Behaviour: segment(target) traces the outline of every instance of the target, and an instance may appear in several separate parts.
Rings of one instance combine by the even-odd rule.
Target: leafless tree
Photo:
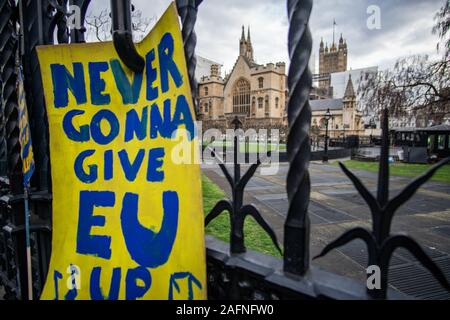
[[[86,17],[85,22],[87,25],[87,35],[88,39],[94,36],[97,41],[101,42],[106,41],[111,39],[111,19],[107,11],[108,10],[102,10],[97,14],[91,14]]]
[[[94,41],[100,41],[98,42],[108,41],[112,39],[111,30],[111,18],[109,12],[105,9],[99,12],[91,13],[86,17],[87,31],[87,39],[91,39]],[[156,21],[156,17],[147,18],[143,16],[142,10],[133,10],[131,15],[133,24],[132,23],[134,41],[140,41],[149,31]]]
[[[443,44],[445,50],[444,55],[449,61],[450,57],[450,0],[446,0],[444,4],[439,11],[435,16],[436,23],[432,30],[433,34],[437,34],[441,40],[437,45],[437,49],[440,50]]]
[[[391,116],[398,118],[412,116],[423,120],[422,126],[431,123],[438,124],[450,115],[450,61],[449,57],[450,32],[448,32],[450,24],[450,0],[446,0],[445,4],[436,15],[436,23],[432,31],[439,36],[438,51],[440,48],[439,44],[445,43],[447,47],[441,58],[433,61],[426,55],[417,55],[399,59],[393,68],[382,71],[371,77],[358,88],[360,95],[364,114],[378,114],[381,109],[387,108]]]

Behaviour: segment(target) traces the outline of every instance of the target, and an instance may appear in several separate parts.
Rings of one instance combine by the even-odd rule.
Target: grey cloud
[[[411,54],[435,54],[436,37],[431,34],[434,14],[445,0],[317,0],[314,4],[310,25],[314,41],[314,52],[317,59],[319,45],[321,37],[330,44],[332,37],[332,28],[333,18],[337,22],[336,39],[342,32],[348,43],[349,51],[349,67],[356,68],[374,65],[389,66],[399,57]],[[283,61],[288,62],[287,47],[287,36],[288,26],[286,8],[286,2],[282,0],[204,0],[200,8],[196,28],[198,39],[197,50],[199,54],[224,64],[224,69],[230,71],[238,54],[238,43],[242,25],[250,25],[256,60],[260,63]],[[160,16],[171,1],[167,0],[134,0],[133,2],[147,17]],[[373,4],[381,7],[381,30],[369,30],[366,25],[368,16],[366,12],[368,6]],[[109,7],[109,1],[94,0],[92,10]]]

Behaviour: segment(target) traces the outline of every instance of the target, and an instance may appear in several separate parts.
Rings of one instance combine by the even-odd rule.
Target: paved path
[[[312,189],[309,210],[311,222],[311,257],[315,256],[330,242],[347,230],[356,226],[372,227],[368,208],[351,183],[338,166],[311,163],[310,170]],[[415,238],[441,267],[450,280],[450,184],[429,182],[408,202],[398,210],[393,222],[392,233],[405,232]],[[285,185],[286,176],[288,168],[287,164],[281,164],[278,174],[267,176],[260,175],[259,169],[246,188],[245,199],[246,203],[254,203],[274,229],[281,243],[283,238],[283,226],[288,206]],[[390,276],[390,283],[394,288],[418,298],[431,299],[450,299],[450,294],[444,291],[436,281],[406,251],[397,249],[391,261]],[[365,244],[358,240],[330,253],[326,257],[315,260],[311,263],[333,272],[365,281],[365,267],[367,263]],[[229,195],[230,190],[220,169],[214,166],[204,166],[202,171]],[[373,193],[376,189],[377,174],[359,170],[353,170],[356,174]],[[400,177],[391,177],[391,197],[410,181],[410,178]]]

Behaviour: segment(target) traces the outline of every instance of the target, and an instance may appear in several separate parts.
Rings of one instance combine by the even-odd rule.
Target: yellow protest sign
[[[23,73],[21,68],[19,68],[18,77],[18,99],[19,121],[19,140],[21,147],[22,170],[23,176],[23,183],[26,188],[29,184],[30,180],[35,168],[31,138],[28,114],[25,96],[25,93],[23,79]]]
[[[182,40],[176,8],[172,3],[148,36],[135,47],[146,60],[146,68],[142,74],[135,74],[124,66],[117,55],[112,42],[37,47],[45,94],[50,134],[50,152],[53,194],[53,223],[52,256],[41,299],[206,299],[206,273],[200,169],[198,164],[176,163],[172,154],[180,140],[174,138],[181,129],[192,150],[196,150],[198,141]]]

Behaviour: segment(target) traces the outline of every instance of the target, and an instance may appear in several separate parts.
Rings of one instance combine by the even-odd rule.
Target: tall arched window
[[[208,96],[209,92],[209,91],[208,87],[204,87],[204,95],[207,96]]]
[[[279,99],[277,96],[275,99],[275,108],[278,109],[279,105]]]
[[[233,112],[236,113],[246,113],[248,114],[250,110],[250,84],[247,80],[243,79],[239,79],[236,83],[233,90]]]
[[[264,88],[264,79],[263,77],[259,77],[258,80],[259,87],[260,89]]]
[[[258,100],[258,108],[261,109],[263,108],[263,103],[264,99],[261,97],[259,97]]]

